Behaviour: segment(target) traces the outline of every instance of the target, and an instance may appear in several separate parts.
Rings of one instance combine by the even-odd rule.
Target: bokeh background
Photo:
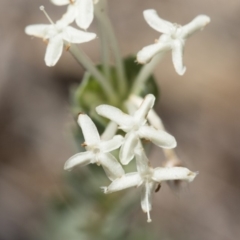
[[[146,216],[137,208],[137,218],[142,218],[144,224],[162,239],[209,240],[237,240],[240,235],[240,101],[240,1],[208,0],[130,0],[109,0],[109,13],[119,40],[123,56],[134,54],[144,46],[149,44],[160,35],[148,26],[142,16],[142,10],[149,8],[155,8],[162,18],[181,24],[187,23],[199,14],[208,14],[213,21],[204,30],[187,41],[184,58],[187,69],[185,76],[178,76],[172,66],[170,54],[165,57],[154,72],[161,90],[161,98],[156,107],[169,132],[175,136],[178,142],[177,152],[182,161],[192,170],[198,170],[200,174],[193,183],[178,192],[172,191],[167,185],[163,185],[160,192],[154,196],[151,226],[145,222]],[[31,1],[27,0],[0,0],[0,51],[1,55],[0,76],[0,240],[26,240],[35,239],[39,232],[44,232],[49,201],[54,196],[61,196],[65,183],[63,165],[66,159],[78,151],[70,130],[74,120],[70,110],[69,87],[81,81],[83,70],[68,53],[64,53],[57,65],[53,68],[46,67],[43,60],[46,46],[40,39],[34,39],[24,34],[24,26],[36,23],[48,23],[45,17],[38,7],[43,4],[50,16],[55,20],[59,19],[66,7],[56,7],[46,0]],[[81,48],[97,63],[99,62],[99,40],[86,44],[82,44]],[[160,149],[154,149],[151,155],[155,165],[161,164],[164,160]],[[96,23],[93,23],[89,30],[96,31]],[[100,191],[98,187],[92,191]],[[132,230],[129,224],[129,233]],[[58,237],[63,240],[68,238]],[[135,230],[141,226],[135,226]]]

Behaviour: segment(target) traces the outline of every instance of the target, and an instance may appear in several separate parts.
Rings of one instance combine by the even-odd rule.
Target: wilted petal
[[[82,130],[84,137],[86,145],[94,145],[99,143],[100,141],[100,137],[97,129],[95,125],[89,116],[85,114],[81,113],[80,113],[78,117],[78,123]]]
[[[66,27],[62,34],[63,39],[70,43],[80,43],[87,42],[95,38],[96,38],[96,34],[94,33],[85,32],[74,28],[70,26]]]
[[[52,3],[59,6],[64,5],[66,5],[70,3],[70,0],[51,0]]]
[[[171,49],[171,44],[168,42],[165,43],[159,42],[156,43],[151,45],[149,45],[145,47],[137,53],[137,61],[142,64],[148,63],[155,55],[161,52],[164,52]]]
[[[95,157],[93,153],[88,151],[86,152],[84,152],[76,154],[67,160],[64,166],[64,169],[67,170],[71,169],[72,168],[77,165],[84,166],[93,162]]]
[[[153,106],[155,101],[155,98],[153,94],[149,94],[147,95],[146,95],[140,106],[136,112],[134,113],[134,117],[135,121],[140,122],[144,121],[146,118],[150,110]]]
[[[94,14],[93,0],[79,0],[76,7],[77,7],[76,22],[79,27],[85,29],[87,29],[93,20]]]
[[[63,41],[60,35],[56,35],[56,36],[49,39],[49,41],[46,52],[45,57],[45,62],[47,66],[51,67],[55,65],[59,59],[62,53],[63,49]]]
[[[145,182],[142,187],[141,198],[141,204],[142,210],[146,213],[148,217],[147,222],[151,222],[152,221],[150,217],[150,212],[152,208],[152,197],[153,191],[155,187],[156,184],[153,182]]]
[[[108,153],[103,153],[105,154],[99,154],[98,159],[105,171],[109,179],[112,181],[123,176],[124,175],[124,171],[121,165],[120,164],[112,154]]]
[[[109,186],[104,188],[104,192],[106,193],[110,193],[122,190],[128,188],[136,186],[139,186],[142,182],[142,180],[139,174],[140,173],[135,172],[133,173],[129,173],[124,175],[120,178],[115,179]]]
[[[123,165],[126,165],[133,159],[134,155],[134,151],[138,143],[138,139],[135,133],[133,132],[129,132],[131,133],[126,134],[124,142],[120,150],[119,157],[120,160]]]
[[[172,51],[172,60],[176,71],[179,75],[183,75],[185,73],[186,69],[186,68],[183,64],[183,58],[184,42],[183,40],[176,40],[173,42]]]
[[[205,15],[200,15],[195,18],[189,23],[182,27],[181,32],[181,36],[182,38],[186,38],[190,36],[197,31],[201,30],[211,21],[209,17]]]
[[[177,144],[175,138],[171,135],[166,132],[161,130],[157,130],[152,127],[148,126],[144,126],[139,129],[138,133],[140,137],[151,141],[158,146],[164,148],[175,148]]]
[[[34,25],[30,25],[25,28],[25,33],[32,36],[43,38],[45,37],[49,28],[49,25],[45,24],[38,24]]]
[[[124,130],[124,127],[128,127],[134,124],[133,119],[132,117],[124,113],[119,109],[115,107],[108,105],[101,105],[97,107],[96,106],[96,110],[98,114],[111,120],[115,122],[122,127],[120,128]]]
[[[110,152],[118,148],[122,145],[123,141],[124,138],[120,135],[118,135],[114,136],[111,140],[105,141],[101,141],[100,145],[99,146],[100,150],[105,153],[106,152]]]
[[[152,179],[157,182],[165,181],[170,180],[185,180],[189,182],[193,181],[196,176],[199,173],[195,172],[191,172],[189,169],[182,167],[173,167],[167,168],[157,167],[159,168],[155,168],[154,171]]]
[[[143,13],[145,19],[150,26],[157,31],[162,33],[169,34],[170,34],[173,27],[173,24],[167,21],[160,18],[157,13],[154,9],[148,9],[150,10],[145,10]]]

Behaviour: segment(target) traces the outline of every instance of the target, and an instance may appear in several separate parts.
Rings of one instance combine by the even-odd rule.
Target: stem
[[[115,103],[117,102],[117,100],[116,96],[112,87],[106,79],[101,73],[94,65],[90,58],[82,51],[73,44],[70,45],[69,51],[73,56],[80,64],[84,66],[84,68],[92,74],[99,83],[101,86],[106,95],[110,101],[110,102]]]
[[[141,92],[144,85],[147,80],[151,75],[154,69],[161,59],[163,58],[164,54],[165,53],[160,53],[154,57],[148,64],[144,65],[138,75],[134,81],[134,83],[132,87],[131,92],[133,94],[139,95]]]
[[[106,4],[105,0],[102,0],[96,5],[101,4],[99,7],[96,7],[96,14],[98,17],[103,26],[104,33],[109,39],[110,45],[112,49],[114,56],[116,64],[117,73],[118,77],[118,85],[120,93],[123,97],[126,94],[127,90],[127,84],[126,79],[124,66],[122,61],[120,52],[117,40],[113,30],[113,28],[109,19],[106,13]]]

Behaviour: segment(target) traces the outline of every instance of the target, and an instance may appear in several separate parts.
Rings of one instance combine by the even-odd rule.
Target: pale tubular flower
[[[45,56],[45,62],[47,66],[51,67],[55,65],[59,59],[62,53],[64,45],[64,42],[71,43],[82,43],[90,41],[97,37],[95,33],[93,33],[85,32],[74,28],[70,26],[69,27],[67,22],[61,21],[57,21],[55,25],[51,19],[47,16],[51,22],[51,24],[40,24],[30,25],[25,28],[25,32],[26,34],[41,38],[48,41],[48,44]],[[39,8],[44,11],[43,7]]]
[[[114,136],[111,140],[105,141],[101,140],[97,129],[95,125],[91,119],[85,114],[81,113],[78,118],[78,123],[82,130],[84,137],[85,141],[83,144],[87,151],[79,153],[69,158],[65,164],[64,169],[68,170],[72,168],[77,165],[83,166],[87,165],[91,163],[95,163],[102,166],[110,180],[113,180],[120,177],[124,174],[124,170],[120,164],[113,155],[108,153],[118,148],[122,145],[123,137],[119,135]]]
[[[137,53],[137,61],[143,64],[147,63],[157,54],[162,52],[163,53],[167,51],[172,50],[172,60],[176,71],[179,75],[183,75],[187,69],[183,64],[183,57],[184,47],[186,39],[196,32],[203,29],[210,21],[209,17],[205,15],[200,15],[195,18],[189,23],[183,26],[177,25],[179,24],[174,24],[160,18],[157,13],[154,9],[148,9],[143,12],[144,17],[148,24],[154,29],[162,34],[155,44],[150,45],[145,47]]]
[[[139,139],[146,139],[152,141],[156,145],[163,148],[172,148],[176,147],[176,142],[175,138],[166,132],[161,130],[158,130],[151,126],[147,125],[147,121],[146,118],[149,112],[152,108],[155,102],[155,98],[153,94],[148,94],[142,102],[141,106],[137,110],[132,116],[124,113],[119,109],[115,107],[107,105],[101,105],[96,108],[97,113],[102,116],[107,118],[117,123],[121,129],[127,133],[125,137],[124,142],[120,150],[119,158],[122,164],[126,165],[133,159],[134,155],[134,151],[137,145],[138,145]]]
[[[128,188],[133,187],[137,187],[141,186],[141,206],[143,211],[147,213],[147,221],[151,223],[150,213],[152,206],[152,197],[154,190],[158,191],[159,188],[156,186],[161,184],[161,182],[171,180],[184,180],[189,182],[193,181],[197,174],[197,172],[191,172],[189,169],[181,167],[176,167],[168,168],[158,167],[153,169],[150,165],[148,160],[145,154],[144,150],[139,148],[135,152],[137,167],[138,172],[128,173],[124,175],[120,178],[115,179],[108,187],[102,187],[104,193],[110,193],[122,190]]]
[[[71,23],[75,20],[77,25],[81,28],[86,30],[89,27],[93,20],[94,16],[94,8],[93,4],[97,2],[96,1],[90,0],[51,0],[52,3],[59,6],[69,4],[67,11],[63,16],[63,20],[69,23]]]

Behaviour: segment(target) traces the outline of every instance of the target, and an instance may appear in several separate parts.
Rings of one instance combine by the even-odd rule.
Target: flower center
[[[179,30],[180,30],[182,26],[178,24],[174,23],[173,25],[174,25],[172,29],[171,30],[171,38],[173,39],[177,39],[178,37]]]

